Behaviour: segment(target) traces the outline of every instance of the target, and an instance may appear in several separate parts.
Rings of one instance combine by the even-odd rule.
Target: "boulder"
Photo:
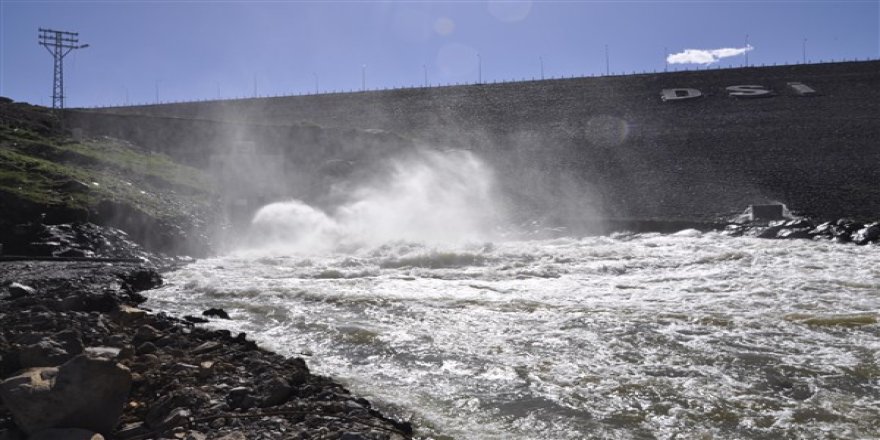
[[[80,354],[59,367],[46,367],[29,369],[0,383],[0,396],[20,429],[29,434],[51,428],[80,428],[106,434],[111,433],[116,425],[131,387],[131,375],[128,369],[112,360],[92,357],[87,354]]]
[[[84,347],[79,332],[72,330],[66,330],[47,337],[40,337],[39,341],[35,343],[26,345],[20,350],[19,359],[21,368],[57,366],[67,361],[77,355],[83,352]]]
[[[193,355],[198,355],[206,353],[213,351],[222,347],[220,343],[213,341],[207,341],[191,350]]]
[[[834,231],[835,227],[834,223],[830,222],[824,222],[811,230],[810,234],[814,236],[821,236],[829,238],[835,236]]]
[[[813,223],[806,219],[802,218],[797,218],[799,219],[795,219],[787,221],[783,224],[784,227],[794,229],[811,229],[814,227]]]
[[[198,324],[205,323],[209,322],[209,320],[204,318],[201,318],[190,315],[186,315],[182,318],[187,322],[193,324]]]
[[[835,235],[850,235],[862,228],[863,228],[863,224],[853,221],[855,220],[844,218],[840,218],[835,224],[837,232],[836,231]]]
[[[227,403],[231,409],[248,409],[253,407],[256,401],[252,394],[252,390],[250,388],[241,386],[241,387],[232,388],[227,396]]]
[[[776,233],[776,238],[783,239],[808,239],[812,238],[809,228],[783,228]]]
[[[117,309],[111,313],[111,318],[116,322],[123,325],[137,324],[147,317],[147,312],[141,309],[122,304],[120,304]]]
[[[211,308],[202,312],[203,317],[204,316],[221,318],[222,319],[231,319],[227,312],[222,309],[218,308]]]
[[[785,228],[781,225],[772,225],[761,231],[757,236],[758,238],[773,239],[778,238],[778,233]]]
[[[139,269],[128,274],[123,279],[133,290],[140,291],[153,289],[162,285],[162,278],[157,272],[151,269]]]
[[[105,291],[106,292],[95,293],[77,292],[65,297],[58,302],[57,309],[61,311],[69,312],[73,311],[78,312],[98,312],[107,313],[116,309],[120,303],[118,297],[111,292]]]
[[[134,339],[137,341],[154,341],[162,337],[162,333],[154,327],[150,325],[142,325],[136,331]]]
[[[158,347],[151,342],[145,342],[136,347],[136,354],[141,355],[150,354],[154,353],[158,351]]]
[[[26,285],[14,282],[8,286],[9,298],[11,299],[15,299],[26,296],[34,295],[36,292],[34,288]]]
[[[144,421],[147,427],[154,430],[165,430],[184,425],[188,423],[189,419],[192,415],[192,411],[187,408],[201,408],[205,407],[212,397],[205,392],[192,388],[184,388],[173,392],[160,398],[152,404],[144,417]]]
[[[872,223],[854,232],[851,237],[853,242],[858,245],[865,245],[880,240],[880,223]]]
[[[71,354],[62,349],[57,342],[48,339],[31,345],[24,346],[19,353],[19,360],[21,368],[44,367],[56,366],[72,358],[76,354]]]
[[[285,379],[278,377],[274,377],[267,385],[267,389],[260,405],[262,407],[271,407],[283,404],[290,398],[293,389]]]

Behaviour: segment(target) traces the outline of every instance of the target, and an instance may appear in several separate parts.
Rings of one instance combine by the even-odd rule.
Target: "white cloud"
[[[678,53],[667,55],[667,62],[671,64],[711,64],[719,61],[720,59],[730,57],[742,55],[748,51],[754,50],[754,46],[748,45],[746,47],[740,48],[724,48],[708,50],[698,49],[687,49]]]

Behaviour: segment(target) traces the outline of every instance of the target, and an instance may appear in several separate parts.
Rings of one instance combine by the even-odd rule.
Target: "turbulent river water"
[[[420,437],[473,439],[686,438],[724,439],[879,438],[880,430],[880,249],[802,240],[765,240],[683,230],[679,233],[479,242],[445,246],[391,241],[341,252],[241,253],[196,262],[166,276],[166,286],[150,293],[150,307],[179,314],[197,314],[209,307],[224,307],[234,319],[211,324],[247,333],[265,347],[290,356],[305,356],[313,371],[339,379],[355,392],[412,418]]]

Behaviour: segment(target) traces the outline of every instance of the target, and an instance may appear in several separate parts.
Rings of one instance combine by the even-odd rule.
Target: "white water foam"
[[[258,258],[239,256],[204,260],[168,275],[166,287],[150,293],[151,307],[191,315],[212,306],[229,310],[234,320],[215,324],[246,332],[264,346],[292,356],[308,353],[307,362],[316,372],[339,378],[360,395],[401,408],[412,417],[422,437],[483,439],[672,438],[878,438],[880,411],[880,254],[878,248],[805,241],[776,241],[689,232],[671,235],[647,234],[440,246],[407,242],[388,243],[347,253]]]
[[[328,213],[297,200],[274,203],[261,208],[253,218],[250,243],[246,250],[250,253],[286,254],[321,253],[336,250],[373,246],[398,240],[432,243],[458,243],[491,238],[497,226],[503,222],[503,210],[493,189],[493,172],[470,151],[456,150],[447,152],[423,151],[406,158],[391,161],[386,174],[352,191],[349,201]]]

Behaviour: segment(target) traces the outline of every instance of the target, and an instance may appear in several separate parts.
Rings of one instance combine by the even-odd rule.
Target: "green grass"
[[[208,176],[200,170],[176,163],[166,155],[142,150],[123,141],[107,138],[90,139],[77,142],[61,135],[42,135],[28,128],[0,125],[0,191],[29,202],[41,205],[63,206],[74,209],[90,209],[103,200],[129,204],[154,217],[175,217],[196,212],[208,207],[214,198]]]

